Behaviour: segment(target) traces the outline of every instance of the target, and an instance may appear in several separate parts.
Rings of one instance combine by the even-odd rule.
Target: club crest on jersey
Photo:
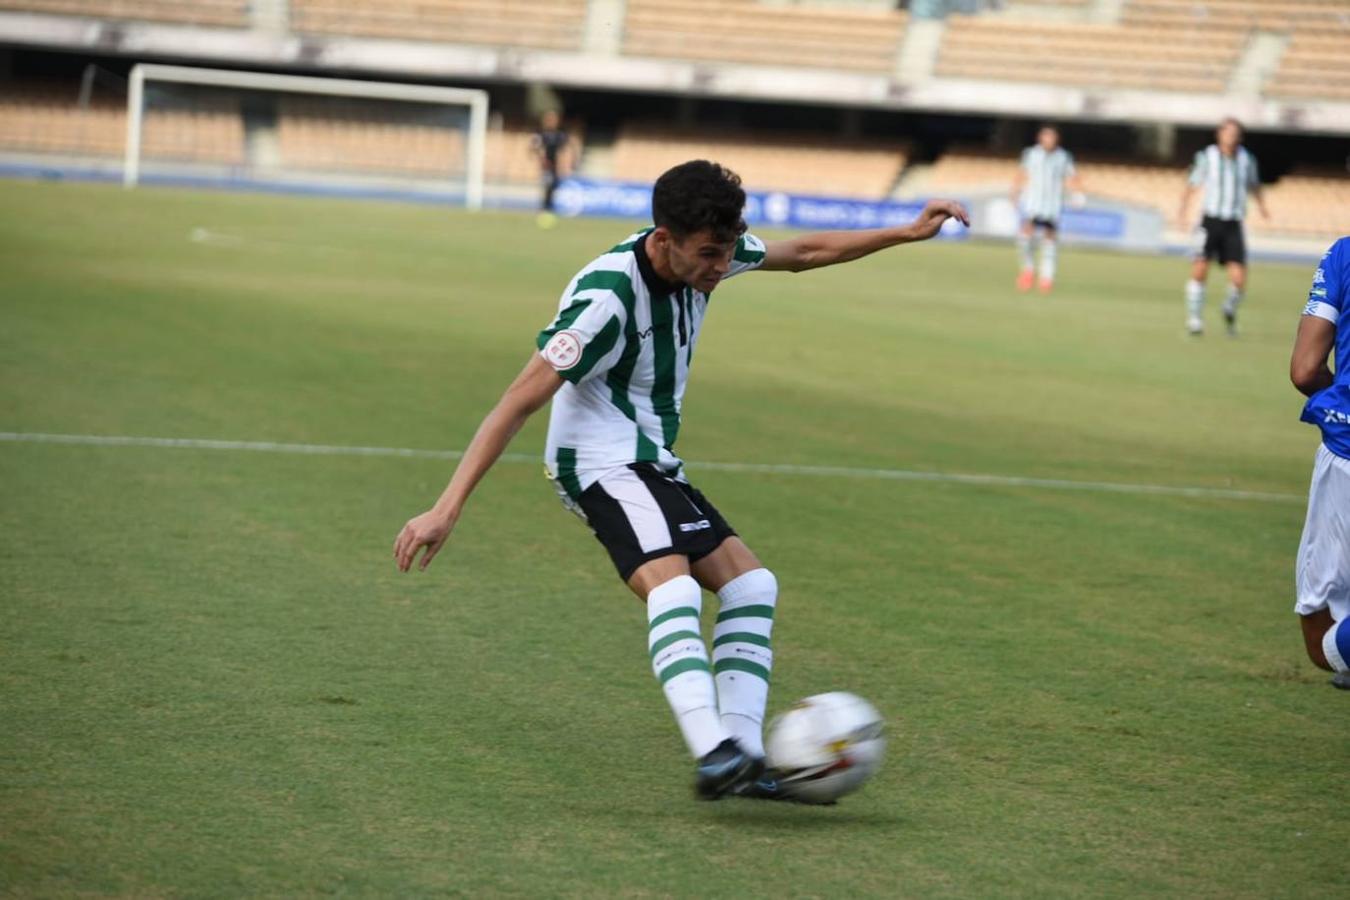
[[[562,371],[568,370],[578,363],[582,354],[582,345],[580,337],[577,333],[569,330],[565,330],[557,333],[545,344],[543,354],[547,362],[557,370]]]

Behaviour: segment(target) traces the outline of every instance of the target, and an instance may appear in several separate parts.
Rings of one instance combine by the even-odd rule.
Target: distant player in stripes
[[[1316,268],[1291,355],[1290,377],[1297,389],[1308,397],[1301,419],[1320,428],[1322,434],[1313,469],[1306,520],[1297,558],[1295,612],[1299,615],[1307,652],[1314,664],[1335,673],[1332,682],[1337,687],[1350,688],[1350,326],[1350,248],[1350,237],[1342,237],[1328,250]],[[1334,375],[1327,361],[1334,354]]]
[[[627,585],[646,604],[650,660],[697,766],[696,794],[710,800],[729,792],[775,799],[777,782],[763,773],[762,727],[773,657],[770,642],[778,590],[776,579],[701,492],[690,484],[674,448],[681,424],[682,399],[712,291],[725,279],[758,269],[797,272],[851,261],[884,249],[933,237],[950,217],[968,225],[967,213],[953,201],[931,201],[910,225],[865,231],[817,233],[768,243],[748,233],[742,217],[745,198],[738,176],[708,161],[691,161],[667,171],[655,184],[652,201],[654,226],[632,235],[585,266],[564,289],[556,318],[538,336],[534,354],[479,429],[436,505],[407,522],[394,543],[398,569],[408,571],[421,548],[423,569],[446,542],[474,488],[530,415],[552,400],[545,463],[564,505],[587,522]],[[699,632],[703,590],[720,598],[711,658]]]
[[[1017,286],[1020,291],[1029,291],[1036,281],[1036,256],[1038,243],[1040,253],[1039,290],[1046,294],[1052,289],[1057,267],[1057,236],[1064,205],[1066,187],[1080,195],[1082,188],[1071,154],[1060,145],[1060,133],[1055,126],[1046,124],[1039,129],[1036,144],[1024,149],[1012,189],[1012,199],[1019,209],[1022,220],[1017,242],[1021,263]]]
[[[1201,222],[1195,230],[1191,274],[1185,288],[1187,331],[1194,336],[1204,332],[1205,285],[1210,261],[1217,261],[1227,269],[1230,285],[1222,310],[1229,335],[1236,335],[1237,312],[1245,291],[1247,258],[1243,225],[1249,195],[1255,200],[1264,218],[1270,219],[1261,191],[1257,161],[1241,144],[1242,126],[1236,119],[1227,118],[1216,129],[1216,141],[1195,155],[1181,202],[1178,221],[1183,230],[1190,227],[1189,210],[1191,199],[1195,192],[1203,189],[1203,212]]]

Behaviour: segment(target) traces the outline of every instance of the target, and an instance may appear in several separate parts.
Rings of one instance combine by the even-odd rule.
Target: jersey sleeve
[[[1206,177],[1206,172],[1207,164],[1205,152],[1203,150],[1196,153],[1188,176],[1188,183],[1192,186],[1199,186],[1203,185]]]
[[[1260,180],[1258,163],[1256,158],[1249,154],[1248,157],[1249,162],[1248,169],[1247,188],[1258,188],[1260,185]]]
[[[626,288],[631,296],[632,290],[628,276],[621,272],[593,272],[582,278],[553,322],[539,333],[536,342],[540,355],[566,380],[577,384],[608,371],[620,357],[624,343],[623,338],[628,312],[619,292]]]
[[[1074,178],[1077,173],[1075,161],[1071,152],[1065,151],[1065,160],[1064,177],[1066,181]]]
[[[738,239],[730,268],[724,279],[759,268],[763,263],[765,257],[766,247],[762,240],[750,233],[745,233]]]
[[[1307,303],[1303,314],[1322,318],[1336,324],[1343,309],[1347,290],[1347,268],[1350,268],[1350,237],[1341,237],[1324,255],[1314,273]]]
[[[1025,172],[1030,172],[1031,166],[1031,156],[1034,150],[1034,147],[1027,147],[1021,152],[1019,164],[1021,169]]]

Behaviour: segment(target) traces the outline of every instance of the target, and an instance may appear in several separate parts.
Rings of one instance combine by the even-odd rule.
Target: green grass
[[[0,443],[0,892],[19,896],[472,895],[661,896],[1335,896],[1350,880],[1342,838],[1347,703],[1303,657],[1290,595],[1302,504],[703,471],[697,461],[802,463],[1303,493],[1317,439],[1284,375],[1289,343],[1306,288],[1307,268],[1256,265],[1241,340],[1181,336],[1181,261],[1064,252],[1060,290],[1050,298],[1015,296],[1009,248],[934,244],[900,249],[833,272],[749,275],[719,290],[689,393],[681,450],[700,484],[781,579],[772,709],[824,689],[856,690],[889,716],[888,765],[865,790],[830,809],[691,800],[690,765],[646,663],[644,617],[583,527],[560,509],[535,464],[505,463],[488,477],[448,548],[426,574],[397,576],[388,554],[396,530],[440,491],[450,465],[426,460]],[[0,430],[459,448],[520,365],[571,272],[626,232],[623,222],[574,222],[540,233],[528,217],[387,205],[72,185],[0,184]],[[512,448],[533,454],[542,444],[542,416]],[[197,227],[228,238],[191,242]]]

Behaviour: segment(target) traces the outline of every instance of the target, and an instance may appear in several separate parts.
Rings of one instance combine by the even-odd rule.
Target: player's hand
[[[955,219],[965,226],[970,224],[969,214],[958,202],[950,200],[933,200],[928,202],[920,213],[909,226],[914,240],[926,240],[935,236],[948,219]]]
[[[426,568],[447,540],[455,523],[433,509],[408,520],[394,542],[393,553],[398,569],[402,572],[407,572],[412,566],[419,550],[426,548],[418,567],[422,570]]]

